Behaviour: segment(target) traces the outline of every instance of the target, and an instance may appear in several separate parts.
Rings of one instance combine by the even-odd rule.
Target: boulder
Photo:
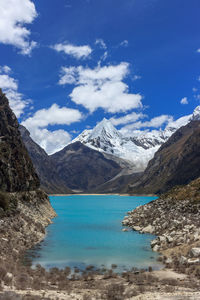
[[[166,237],[164,236],[159,236],[158,238],[161,243],[165,242],[166,241]]]
[[[200,257],[200,248],[192,248],[190,251],[191,258],[192,257],[196,257],[194,258],[199,257]]]
[[[142,228],[139,226],[134,226],[131,228],[135,231],[141,231]]]
[[[181,256],[180,261],[179,259],[180,264],[184,264],[187,263],[187,258],[183,256]]]
[[[159,243],[158,242],[158,241],[159,240],[155,239],[151,241],[151,246],[152,248]]]
[[[145,227],[141,230],[142,232],[143,233],[151,233],[151,235],[154,231],[154,227],[151,225],[149,225]]]
[[[160,248],[158,245],[156,245],[151,249],[155,252],[158,252]]]
[[[168,259],[164,262],[167,264],[171,264],[173,262],[172,258],[166,258]]]
[[[166,239],[168,243],[172,243],[173,242],[173,238],[170,236],[166,236]]]
[[[200,261],[198,258],[194,259],[194,258],[190,259],[187,260],[188,264],[198,264]]]

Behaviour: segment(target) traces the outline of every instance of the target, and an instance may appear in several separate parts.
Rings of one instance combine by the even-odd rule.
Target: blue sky
[[[0,8],[3,13],[0,22],[0,84],[10,99],[10,103],[20,120],[29,130],[33,138],[50,153],[62,148],[79,133],[85,129],[94,126],[105,117],[112,120],[113,124],[120,128],[129,128],[143,130],[149,130],[162,128],[172,121],[191,113],[200,102],[200,20],[199,16],[200,4],[199,0],[96,0],[44,0],[40,1],[22,0],[0,0]],[[132,132],[127,130],[127,135]]]

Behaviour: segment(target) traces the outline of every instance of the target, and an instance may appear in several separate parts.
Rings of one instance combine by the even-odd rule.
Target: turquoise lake
[[[47,268],[56,266],[62,268],[66,266],[83,268],[87,265],[93,265],[97,267],[109,267],[113,264],[117,264],[119,270],[129,269],[133,267],[146,268],[150,267],[159,268],[159,264],[156,260],[158,254],[151,251],[150,242],[155,236],[147,234],[140,234],[134,231],[122,232],[123,227],[121,223],[127,212],[139,206],[147,203],[157,198],[155,197],[139,197],[111,195],[74,195],[70,196],[51,196],[50,201],[58,216],[54,219],[52,224],[47,228],[47,235],[44,241],[35,248],[28,252],[31,255],[33,264],[39,263]]]

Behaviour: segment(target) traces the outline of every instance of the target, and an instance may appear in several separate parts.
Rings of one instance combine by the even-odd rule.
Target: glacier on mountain
[[[200,120],[200,106],[198,106],[192,114],[182,117],[175,121],[169,123],[164,130],[155,130],[149,131],[133,130],[131,136],[124,136],[120,131],[115,128],[110,120],[105,119],[105,118],[92,129],[88,130],[84,130],[79,136],[74,139],[71,143],[77,142],[78,141],[91,148],[106,154],[110,154],[112,155],[128,161],[135,166],[134,170],[138,172],[139,171],[143,171],[147,165],[150,159],[152,159],[155,153],[163,143],[167,141],[170,136],[179,128],[187,124],[192,120]]]

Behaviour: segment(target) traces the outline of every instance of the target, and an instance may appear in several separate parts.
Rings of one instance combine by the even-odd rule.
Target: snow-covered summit
[[[114,127],[110,120],[104,118],[101,122],[97,124],[91,132],[89,136],[90,139],[94,139],[100,137],[103,139],[104,137],[104,139],[116,137],[121,137],[121,135],[118,130]]]
[[[192,115],[191,120],[200,120],[200,106],[197,106],[194,111]]]
[[[113,125],[110,120],[105,119],[105,118],[92,129],[88,130],[84,130],[79,136],[72,141],[72,143],[79,141],[89,147],[99,151],[107,154],[111,154],[118,157],[129,161],[135,165],[137,171],[142,170],[146,167],[148,162],[163,143],[167,141],[168,139],[177,129],[193,120],[200,120],[200,106],[197,106],[192,114],[182,117],[177,120],[172,122],[163,130],[153,130],[149,132],[138,130],[134,130],[130,136],[123,136]]]

